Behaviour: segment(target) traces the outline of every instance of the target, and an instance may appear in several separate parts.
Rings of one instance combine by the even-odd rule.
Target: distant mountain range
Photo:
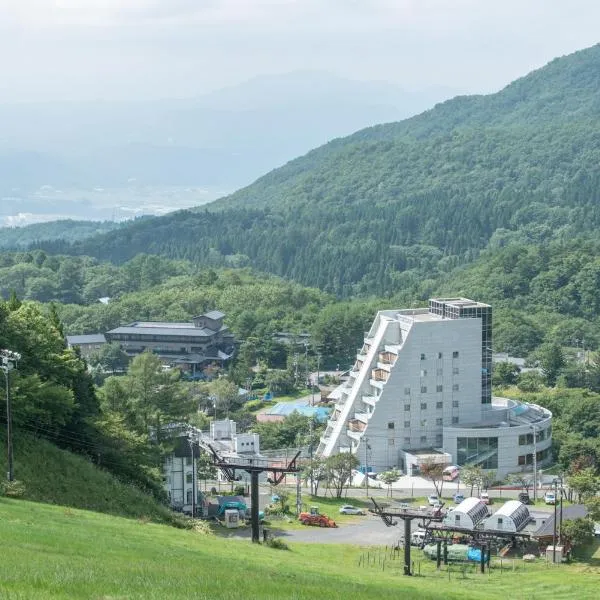
[[[451,90],[434,89],[412,94],[387,83],[351,81],[322,72],[299,72],[258,78],[193,99],[127,103],[42,103],[0,106],[0,193],[18,192],[27,193],[43,185],[70,188],[121,187],[133,182],[148,186],[173,186],[196,185],[233,189],[247,184],[265,172],[329,140],[375,123],[396,120],[415,114],[450,96]]]
[[[70,245],[56,242],[47,246],[49,250],[91,255],[120,262],[144,252],[191,259],[203,265],[249,265],[342,295],[389,295],[416,283],[431,280],[475,259],[490,244],[501,246],[516,242],[535,243],[580,237],[597,238],[600,221],[600,45],[555,60],[493,95],[458,97],[406,121],[366,128],[348,137],[337,139],[271,172],[235,194],[201,208],[134,223],[120,229]]]

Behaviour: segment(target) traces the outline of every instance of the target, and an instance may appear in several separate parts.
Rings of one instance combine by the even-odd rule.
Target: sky
[[[352,79],[388,81],[413,92],[439,86],[463,93],[485,93],[497,90],[517,78],[557,57],[600,42],[600,2],[593,0],[0,0],[0,102],[111,100],[137,100],[194,96],[258,76],[302,70],[321,70]]]

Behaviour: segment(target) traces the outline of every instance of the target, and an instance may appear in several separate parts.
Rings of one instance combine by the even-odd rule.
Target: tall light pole
[[[7,480],[11,483],[14,479],[13,453],[12,440],[12,423],[11,412],[10,389],[10,371],[15,368],[18,361],[21,357],[19,353],[4,349],[0,349],[0,369],[4,372],[6,387],[6,409],[7,431],[7,463],[8,467],[7,474]]]

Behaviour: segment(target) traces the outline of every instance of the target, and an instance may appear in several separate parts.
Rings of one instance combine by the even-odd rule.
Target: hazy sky
[[[191,96],[262,74],[318,69],[361,80],[388,80],[411,90],[441,85],[465,92],[491,92],[553,58],[600,42],[600,2],[593,0],[0,0],[0,101],[72,99],[134,99]]]

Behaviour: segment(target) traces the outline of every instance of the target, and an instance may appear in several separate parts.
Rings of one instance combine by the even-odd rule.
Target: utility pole
[[[196,470],[194,450],[193,439],[190,437],[188,437],[188,442],[190,449],[191,453],[192,471],[192,518],[196,518],[196,497],[197,493],[196,474]]]
[[[12,438],[12,421],[11,410],[10,387],[10,371],[15,368],[18,361],[21,357],[19,353],[4,349],[0,349],[0,369],[4,372],[6,387],[6,408],[7,430],[7,480],[11,483],[14,479],[13,451]]]
[[[556,562],[556,558],[557,524],[557,498],[558,484],[558,480],[559,479],[555,478],[553,484],[554,482],[554,489],[555,493],[554,498],[554,509],[553,530],[553,564],[557,563]]]
[[[369,462],[368,453],[369,448],[368,441],[368,437],[364,437],[365,447],[365,476],[366,488],[366,492],[367,498],[369,495],[369,483],[368,470],[369,472],[368,463]]]

